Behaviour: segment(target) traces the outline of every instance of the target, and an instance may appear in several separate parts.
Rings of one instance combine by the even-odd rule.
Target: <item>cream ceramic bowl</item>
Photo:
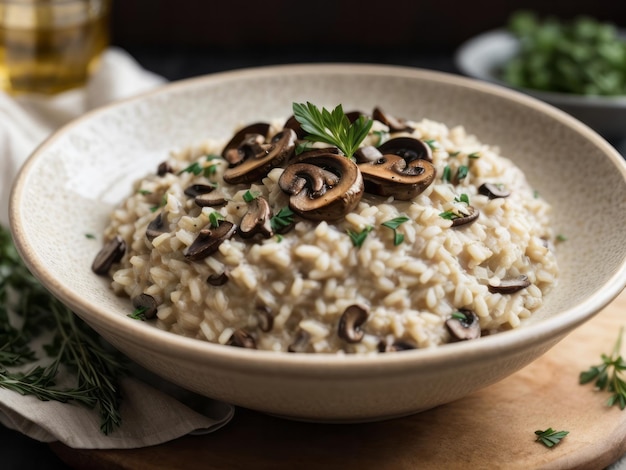
[[[361,65],[294,65],[235,71],[175,83],[154,92],[92,112],[58,131],[31,156],[16,180],[10,206],[12,228],[18,248],[33,272],[48,288],[111,343],[146,368],[190,390],[237,405],[297,419],[335,422],[375,420],[410,414],[455,400],[508,376],[541,355],[612,300],[626,284],[626,164],[619,154],[592,130],[562,112],[526,95],[468,78],[408,68]],[[426,117],[452,126],[461,124],[486,143],[497,145],[525,171],[530,181],[554,207],[555,232],[568,236],[557,248],[561,274],[557,287],[548,295],[544,306],[519,329],[467,342],[447,345],[436,349],[410,351],[367,357],[273,353],[211,344],[161,331],[146,323],[129,319],[130,301],[112,295],[106,279],[93,274],[89,268],[102,243],[84,235],[100,234],[114,205],[129,193],[132,181],[155,169],[168,151],[212,137],[226,137],[238,124],[290,115],[292,101],[309,101],[328,107],[342,103],[346,109],[370,110],[378,104],[395,116],[417,118]]]

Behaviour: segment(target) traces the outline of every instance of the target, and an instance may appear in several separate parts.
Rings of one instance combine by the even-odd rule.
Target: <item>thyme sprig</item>
[[[323,142],[337,147],[347,157],[352,157],[368,134],[374,121],[361,115],[351,124],[340,103],[331,112],[325,108],[320,109],[309,101],[306,104],[296,102],[292,105],[294,116],[307,134],[305,139],[314,142]]]
[[[620,354],[624,329],[624,327],[621,327],[611,355],[601,354],[602,364],[592,366],[587,370],[580,373],[579,380],[579,384],[586,384],[595,380],[595,388],[600,391],[605,390],[611,394],[606,403],[608,407],[616,405],[623,411],[626,407],[626,377],[623,376],[626,369],[626,361]]]
[[[102,433],[108,434],[121,424],[119,409],[121,398],[118,381],[125,372],[125,359],[102,343],[100,337],[41,285],[27,269],[13,245],[9,232],[0,225],[0,340],[2,345],[0,356],[0,387],[25,395],[31,395],[45,401],[71,402],[90,408],[96,408],[100,417]],[[30,342],[47,332],[52,338],[43,348],[48,357],[48,365],[33,365],[29,371],[21,371],[39,359]],[[66,374],[70,374],[74,384],[65,388],[58,387],[56,382]],[[14,370],[14,366],[21,366],[19,371]]]

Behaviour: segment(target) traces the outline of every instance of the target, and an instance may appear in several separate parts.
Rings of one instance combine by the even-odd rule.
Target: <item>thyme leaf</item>
[[[306,104],[296,102],[292,105],[294,116],[301,125],[303,130],[308,134],[304,139],[314,142],[323,142],[337,147],[348,158],[352,157],[355,152],[368,134],[374,121],[361,115],[351,124],[340,103],[331,112],[325,108],[320,109],[309,101]]]

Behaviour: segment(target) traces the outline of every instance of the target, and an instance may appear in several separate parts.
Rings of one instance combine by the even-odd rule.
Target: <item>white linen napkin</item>
[[[107,436],[100,432],[99,417],[96,412],[79,406],[48,401],[44,402],[30,396],[24,396],[0,387],[0,422],[37,440],[45,442],[59,441],[73,448],[133,448],[154,445],[191,433],[210,432],[226,424],[232,418],[234,411],[232,406],[198,396],[167,383],[138,368],[134,374],[122,381],[123,402],[121,408],[122,426]],[[103,55],[99,69],[84,88],[72,90],[51,97],[40,95],[23,95],[14,98],[0,91],[0,224],[8,228],[8,201],[12,182],[20,167],[34,149],[57,128],[95,107],[148,90],[165,82],[163,78],[142,69],[130,55],[118,48],[110,48]]]

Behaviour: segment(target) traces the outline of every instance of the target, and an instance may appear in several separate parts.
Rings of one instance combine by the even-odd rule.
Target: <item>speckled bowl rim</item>
[[[408,67],[371,64],[328,64],[322,63],[267,66],[230,71],[178,81],[132,98],[111,104],[90,112],[61,128],[37,148],[22,167],[12,189],[9,212],[12,232],[18,250],[33,273],[50,291],[96,329],[103,328],[142,344],[143,348],[170,352],[174,356],[201,361],[210,359],[211,363],[226,366],[235,362],[250,373],[264,374],[268,371],[287,372],[293,376],[310,377],[312,373],[334,376],[358,376],[375,371],[380,376],[397,374],[399,370],[414,367],[432,368],[453,361],[457,364],[464,364],[488,355],[519,352],[537,343],[546,342],[555,337],[563,336],[590,318],[615,298],[626,285],[626,259],[600,290],[578,305],[536,323],[469,342],[449,344],[441,347],[377,355],[295,354],[227,347],[181,336],[146,325],[141,322],[129,322],[125,315],[100,309],[76,293],[67,289],[48,272],[44,261],[39,258],[35,247],[30,244],[18,210],[27,182],[30,169],[46,150],[75,127],[99,114],[113,112],[117,109],[155,95],[163,95],[188,88],[201,87],[206,83],[217,83],[247,77],[308,74],[330,72],[336,74],[382,74],[403,77],[411,77],[446,83],[501,97],[537,110],[581,134],[602,150],[626,181],[626,163],[619,153],[594,131],[584,124],[554,107],[529,96],[508,88],[457,75]]]

